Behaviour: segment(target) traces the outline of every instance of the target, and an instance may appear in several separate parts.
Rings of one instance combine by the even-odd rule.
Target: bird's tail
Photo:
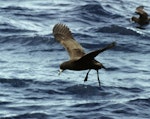
[[[102,68],[106,70],[107,68],[103,65],[102,64]]]

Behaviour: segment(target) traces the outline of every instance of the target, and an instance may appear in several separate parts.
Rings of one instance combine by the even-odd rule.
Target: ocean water
[[[121,119],[150,119],[150,25],[146,26],[142,29],[137,28],[138,25],[130,21],[131,16],[137,16],[134,12],[136,7],[140,5],[145,6],[145,10],[150,14],[150,7],[149,0],[94,0],[81,0],[83,1],[75,0],[21,0],[0,0],[0,83],[0,119]],[[100,54],[95,58],[99,61],[108,69],[106,70],[99,70],[99,72],[101,83],[101,87],[98,85],[96,73],[94,70],[89,73],[89,78],[87,82],[84,82],[84,78],[87,72],[88,71],[72,71],[66,70],[60,75],[58,75],[59,65],[64,61],[68,60],[69,56],[65,50],[54,38],[52,34],[53,26],[58,23],[62,23],[67,25],[72,32],[74,37],[84,48],[86,52],[101,48],[114,41],[117,43],[116,47]]]

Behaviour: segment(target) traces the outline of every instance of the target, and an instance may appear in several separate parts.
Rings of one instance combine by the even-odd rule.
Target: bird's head
[[[59,76],[64,70],[68,69],[68,62],[63,62],[60,66],[59,73],[58,72]]]

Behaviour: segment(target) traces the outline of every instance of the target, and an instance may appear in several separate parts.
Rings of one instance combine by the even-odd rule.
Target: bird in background
[[[130,19],[135,22],[136,24],[137,22],[140,26],[147,25],[148,25],[150,21],[150,18],[148,17],[148,13],[144,11],[144,6],[139,6],[138,8],[137,6],[135,13],[136,13],[140,16],[138,18],[134,16]]]
[[[66,25],[59,23],[60,24],[56,24],[53,28],[53,34],[55,38],[60,44],[64,46],[64,47],[68,53],[70,57],[71,58],[67,61],[63,62],[60,66],[59,74],[65,70],[76,70],[74,71],[88,70],[88,71],[85,77],[84,81],[87,81],[89,72],[93,69],[97,71],[97,77],[99,85],[100,87],[100,83],[99,74],[98,70],[102,68],[106,69],[103,65],[103,64],[96,60],[95,59],[95,58],[98,54],[103,52],[104,51],[114,47],[115,46],[115,42],[113,42],[105,47],[101,49],[96,50],[86,54],[84,51],[83,47],[75,40],[70,30]]]

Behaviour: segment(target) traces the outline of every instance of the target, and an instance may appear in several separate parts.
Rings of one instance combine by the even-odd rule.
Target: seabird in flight
[[[105,68],[102,63],[101,63],[94,59],[98,54],[115,46],[115,42],[113,42],[105,47],[101,49],[96,50],[86,54],[84,51],[84,50],[80,44],[74,39],[72,34],[70,30],[66,25],[62,24],[56,24],[53,29],[53,34],[55,38],[60,44],[64,46],[64,47],[68,53],[70,57],[70,60],[63,62],[60,66],[60,71],[59,73],[63,71],[68,69],[69,70],[74,70],[78,71],[83,70],[88,70],[88,71],[84,80],[85,81],[87,81],[88,77],[88,75],[91,69],[93,69],[97,71],[97,77],[99,85],[100,87],[100,81],[98,71],[98,70],[102,68],[106,69]]]

